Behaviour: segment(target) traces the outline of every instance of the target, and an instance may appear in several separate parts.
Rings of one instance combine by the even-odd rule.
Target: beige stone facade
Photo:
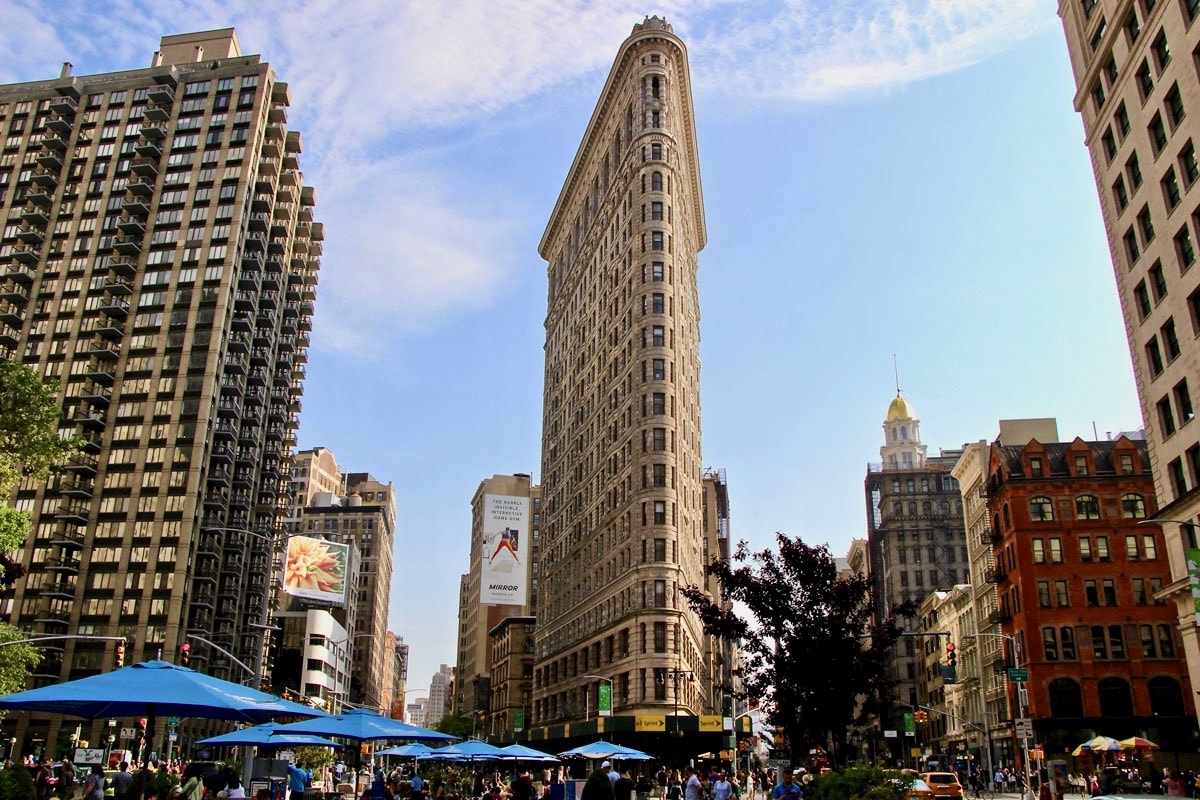
[[[533,484],[528,474],[500,475],[481,481],[471,501],[472,515],[469,563],[469,572],[461,577],[455,691],[452,700],[453,713],[465,716],[491,713],[491,673],[493,645],[488,632],[509,617],[531,615],[537,604],[537,592],[534,582],[538,577],[541,540],[541,487]],[[530,559],[521,577],[529,587],[530,603],[523,605],[506,605],[484,604],[481,599],[481,576],[483,564],[485,498],[489,495],[525,498],[529,499]]]
[[[13,501],[34,515],[34,532],[18,556],[30,573],[3,596],[0,611],[7,620],[30,632],[124,636],[126,663],[158,657],[174,660],[188,633],[198,633],[254,667],[264,658],[263,622],[269,618],[284,509],[282,492],[294,446],[323,231],[313,220],[314,194],[299,171],[300,134],[287,128],[289,90],[260,56],[242,54],[233,29],[164,37],[150,68],[75,77],[67,64],[59,78],[0,87],[0,125],[7,132],[0,158],[0,354],[62,379],[63,432],[83,434],[88,444],[63,475],[44,485],[22,484]],[[114,642],[68,641],[47,649],[33,681],[42,684],[106,671],[114,666]],[[22,750],[59,747],[64,734],[58,722],[20,716],[5,723]],[[193,640],[190,666],[224,678],[242,681],[248,676],[217,650]],[[82,738],[98,741],[108,732],[103,722],[83,724]]]
[[[1194,422],[1193,392],[1200,392],[1200,352],[1195,341],[1200,332],[1200,270],[1195,268],[1200,229],[1197,149],[1200,145],[1200,78],[1194,65],[1200,41],[1200,3],[1193,0],[1060,0],[1059,7],[1076,84],[1075,108],[1080,112],[1097,185],[1138,391],[1172,577],[1163,595],[1178,605],[1180,631],[1192,685],[1200,685],[1200,643],[1197,639],[1197,619],[1187,577],[1185,549],[1198,546],[1195,524],[1200,516],[1200,436]]]
[[[583,719],[597,688],[593,674],[612,678],[615,715],[671,712],[697,714],[710,691],[697,680],[664,680],[668,670],[699,677],[704,669],[706,648],[700,622],[683,601],[678,587],[703,583],[705,537],[703,528],[697,258],[706,236],[686,47],[665,21],[652,16],[636,26],[620,48],[538,248],[548,265],[549,291],[546,330],[542,469],[544,536],[533,701],[535,725]]]

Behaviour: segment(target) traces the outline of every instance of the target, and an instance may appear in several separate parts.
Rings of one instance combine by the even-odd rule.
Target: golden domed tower
[[[883,427],[885,434],[885,444],[879,449],[883,464],[888,468],[910,469],[924,467],[926,457],[926,446],[920,441],[919,422],[911,406],[902,396],[898,390],[895,398],[891,401]]]

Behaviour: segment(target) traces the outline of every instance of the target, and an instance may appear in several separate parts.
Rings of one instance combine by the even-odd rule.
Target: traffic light
[[[928,713],[922,710],[918,710],[914,715],[915,722],[922,724],[928,723],[929,719]]]
[[[140,738],[145,738],[146,733],[147,729],[147,718],[142,718],[138,720],[139,734]]]
[[[947,665],[952,668],[956,667],[957,661],[956,645],[952,642],[946,644],[947,660]]]
[[[184,643],[180,645],[179,651],[180,653],[180,658],[179,662],[181,666],[188,666],[190,661],[190,644]]]
[[[120,670],[124,665],[124,640],[118,642],[115,648],[115,667]]]

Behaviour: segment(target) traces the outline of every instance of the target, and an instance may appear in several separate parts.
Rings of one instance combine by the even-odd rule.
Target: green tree
[[[302,746],[294,749],[297,763],[301,763],[315,772],[334,762],[334,758],[332,751],[328,747]]]
[[[888,704],[894,684],[888,672],[889,652],[901,633],[896,615],[912,615],[911,606],[897,607],[885,621],[875,620],[872,583],[865,575],[842,576],[827,546],[808,546],[798,537],[776,534],[777,550],[765,549],[753,553],[742,541],[731,560],[715,559],[705,570],[719,581],[721,605],[699,586],[682,590],[691,606],[700,616],[707,633],[739,644],[745,659],[740,674],[744,696],[758,699],[774,726],[783,728],[794,754],[818,746],[830,751],[836,764],[845,756],[848,730]]]
[[[0,797],[4,800],[36,800],[36,790],[30,770],[17,763],[13,768],[0,770]]]
[[[62,410],[58,402],[58,380],[44,380],[32,369],[14,361],[0,360],[0,498],[6,499],[0,506],[0,568],[4,569],[0,581],[0,588],[10,585],[24,574],[24,568],[13,559],[12,554],[21,547],[32,528],[31,516],[26,512],[17,510],[8,505],[7,500],[22,478],[45,480],[56,466],[60,465],[81,449],[83,442],[82,437],[61,438],[58,428]]]
[[[814,800],[904,800],[906,790],[911,784],[911,777],[897,774],[890,774],[878,768],[869,766],[858,766],[834,770],[818,778],[805,792],[805,797]]]
[[[451,735],[461,739],[469,738],[476,732],[477,727],[472,717],[459,715],[446,715],[433,726],[433,730]]]

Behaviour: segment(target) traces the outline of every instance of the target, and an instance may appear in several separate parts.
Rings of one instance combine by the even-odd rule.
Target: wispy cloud
[[[305,133],[307,182],[319,187],[318,215],[330,232],[322,273],[318,346],[351,351],[394,330],[435,325],[447,310],[487,306],[502,292],[512,264],[529,260],[514,244],[511,204],[475,204],[456,191],[455,177],[431,165],[454,160],[423,159],[448,136],[468,138],[509,107],[607,70],[617,46],[645,11],[635,0],[527,0],[518,4],[491,0],[295,0],[280,4],[258,0],[182,0],[167,4],[151,0],[0,0],[0,48],[8,54],[0,80],[30,80],[56,75],[59,60],[74,60],[82,72],[147,64],[161,33],[235,26],[246,50],[262,53],[292,86],[296,104],[290,122]],[[652,11],[666,16],[688,41],[698,90],[746,102],[823,100],[933,76],[978,62],[1055,23],[1054,12],[1044,0],[783,0],[764,3],[729,0],[666,0]],[[397,153],[399,139],[421,143]]]

